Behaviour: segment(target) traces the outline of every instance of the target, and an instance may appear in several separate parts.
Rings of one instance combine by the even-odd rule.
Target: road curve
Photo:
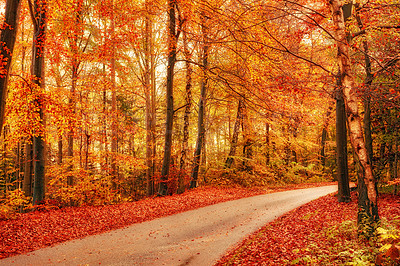
[[[262,195],[217,204],[129,226],[125,228],[112,231],[105,233],[67,242],[25,254],[0,260],[0,266],[7,265],[32,265],[36,266],[43,265],[129,265],[212,265],[234,245],[248,235],[279,216],[310,201],[338,190],[336,185],[329,186],[295,190]]]

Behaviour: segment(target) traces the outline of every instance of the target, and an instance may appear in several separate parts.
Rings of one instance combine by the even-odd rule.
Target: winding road
[[[32,265],[36,266],[47,265],[129,265],[212,265],[233,246],[245,237],[279,216],[310,201],[338,190],[337,185],[295,190],[262,195],[217,204],[134,225],[105,233],[63,243],[55,246],[42,249],[29,253],[0,260],[0,266],[7,265]]]

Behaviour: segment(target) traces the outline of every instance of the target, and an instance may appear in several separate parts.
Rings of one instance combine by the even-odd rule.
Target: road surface
[[[281,215],[312,200],[336,191],[338,186],[326,186],[313,188],[288,191],[256,196],[217,204],[134,225],[105,233],[67,242],[25,254],[0,260],[0,266],[7,265],[35,266],[48,265],[124,265],[128,266],[135,265],[212,265],[231,248],[245,237]]]

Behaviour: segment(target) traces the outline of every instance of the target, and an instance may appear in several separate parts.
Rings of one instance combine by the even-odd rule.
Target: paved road
[[[60,265],[147,265],[212,265],[231,247],[248,235],[279,216],[314,199],[336,191],[338,186],[320,187],[281,192],[257,196],[218,204],[162,218],[138,224],[101,234],[67,242],[26,254],[8,258],[0,261],[0,265],[34,265],[34,266],[55,264]]]

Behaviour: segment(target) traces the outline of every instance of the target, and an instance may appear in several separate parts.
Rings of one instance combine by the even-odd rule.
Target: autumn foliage
[[[19,1],[2,0],[0,4],[16,4],[13,9],[1,11],[2,20],[19,15],[18,21],[3,23],[1,27],[2,37],[11,32],[10,43],[2,39],[0,45],[0,189],[1,217],[12,218],[47,203],[44,207],[67,208],[49,212],[57,214],[106,209],[111,207],[94,207],[121,203],[117,209],[130,204],[124,202],[179,193],[197,186],[261,187],[337,180],[342,172],[349,173],[349,179],[359,186],[359,221],[378,222],[376,187],[387,184],[399,185],[400,63],[399,4],[392,0],[350,1],[288,1],[152,0],[131,1],[115,0],[45,0]],[[345,130],[342,144],[348,169],[338,164],[338,124]],[[339,97],[347,107],[341,120],[334,116]],[[20,217],[38,217],[46,214],[34,212]],[[52,240],[44,234],[41,246]],[[63,240],[67,235],[53,236]],[[200,203],[190,202],[195,207]]]

